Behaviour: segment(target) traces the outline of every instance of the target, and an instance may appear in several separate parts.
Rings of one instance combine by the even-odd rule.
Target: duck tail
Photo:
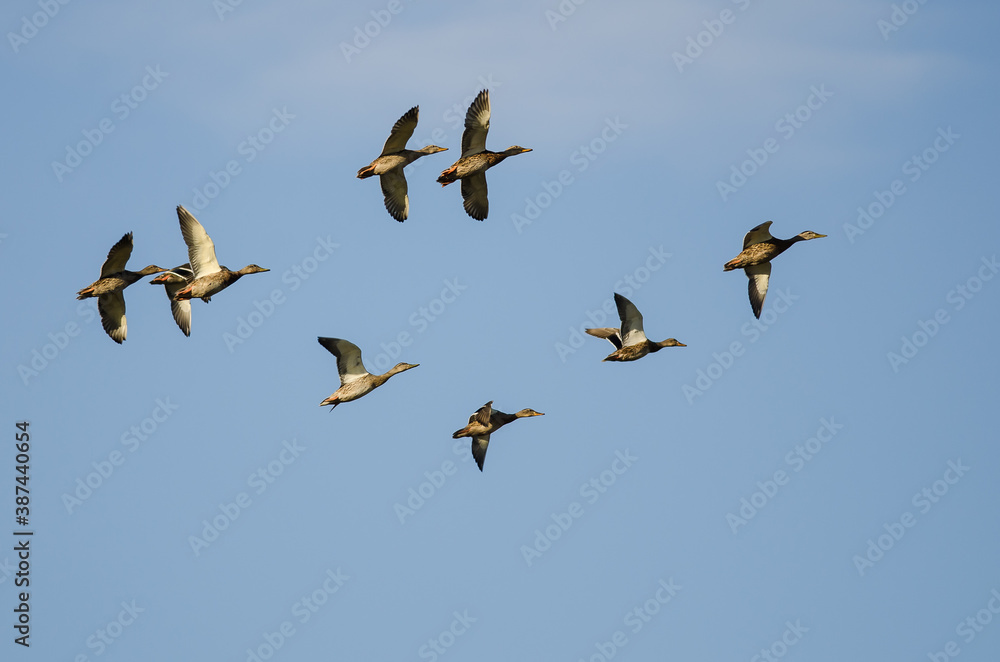
[[[437,178],[437,182],[442,184],[442,186],[446,186],[451,183],[457,180],[456,173],[457,169],[454,165],[441,173],[441,175]]]

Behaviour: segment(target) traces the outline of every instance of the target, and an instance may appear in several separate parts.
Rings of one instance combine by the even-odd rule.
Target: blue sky
[[[3,458],[5,543],[0,549],[0,601],[9,614],[17,606],[14,423],[30,421],[30,651],[18,646],[8,625],[3,656],[51,660],[602,659],[995,660],[1000,647],[999,481],[995,426],[1000,235],[995,222],[997,9],[992,3],[877,2],[463,3],[378,2],[333,8],[324,3],[184,2],[150,9],[123,2],[59,4],[18,0],[2,9],[8,94],[0,252],[7,324],[0,354],[8,443]],[[124,232],[135,233],[132,269],[187,261],[174,209],[185,204],[213,237],[221,264],[268,267],[194,308],[191,338],[175,328],[163,290],[144,281],[127,288],[128,340],[120,347],[103,334],[93,303],[74,300]],[[464,108],[486,86],[493,110],[488,148],[532,147],[489,172],[490,217],[480,224],[464,214],[457,185],[443,189],[433,179],[459,156]],[[422,111],[411,149],[431,142],[449,148],[408,168],[410,218],[400,225],[385,212],[378,184],[354,176],[378,154],[393,123],[414,104]],[[795,246],[776,260],[761,321],[752,317],[743,274],[722,272],[749,229],[769,219],[778,238],[813,229],[829,237]],[[316,405],[338,387],[335,361],[315,340],[321,335],[358,343],[372,372],[402,361],[421,365],[330,414]],[[643,312],[647,335],[687,343],[628,364],[600,363],[612,346],[581,332],[605,324],[615,290]],[[482,474],[454,432],[488,399],[505,412],[530,407],[546,415],[516,422],[494,435]]]

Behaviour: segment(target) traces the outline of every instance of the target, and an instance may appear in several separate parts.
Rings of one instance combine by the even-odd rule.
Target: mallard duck
[[[384,198],[385,208],[392,217],[401,222],[407,220],[409,207],[406,181],[404,171],[404,167],[423,156],[447,150],[433,144],[417,150],[406,149],[406,144],[412,135],[418,123],[419,106],[414,106],[395,123],[379,157],[358,171],[357,178],[362,179],[379,174]]]
[[[319,406],[332,405],[331,411],[339,404],[358,399],[380,386],[395,374],[417,367],[420,364],[399,363],[382,375],[374,375],[368,372],[362,362],[361,350],[355,344],[343,339],[319,337],[318,342],[336,357],[341,386],[331,395],[321,402]]]
[[[211,296],[227,288],[244,275],[270,271],[253,263],[237,271],[231,271],[218,263],[213,242],[201,224],[182,206],[177,206],[177,212],[183,237],[188,248],[189,260],[193,273],[193,278],[184,288],[177,291],[174,295],[175,300],[199,298],[206,302],[210,302]]]
[[[811,231],[805,231],[789,239],[777,239],[768,232],[772,222],[768,221],[751,229],[744,237],[743,250],[739,255],[724,265],[724,271],[744,269],[749,281],[748,286],[749,298],[755,317],[759,319],[767,291],[771,272],[770,261],[797,242],[818,238],[822,238],[828,236]]]
[[[643,319],[641,314],[632,302],[616,292],[614,297],[621,322],[621,328],[588,328],[584,331],[593,336],[609,340],[616,350],[601,361],[632,361],[640,359],[650,353],[656,352],[665,347],[683,347],[687,346],[672,337],[660,342],[655,342],[648,340],[643,331]]]
[[[186,263],[163,273],[150,281],[150,284],[163,284],[170,303],[172,315],[176,323],[185,336],[190,336],[191,326],[191,307],[190,300],[178,300],[174,298],[175,294],[182,289],[193,280],[193,273],[189,264]]]
[[[101,268],[101,278],[77,292],[77,299],[98,297],[98,308],[104,330],[119,345],[126,339],[127,330],[126,309],[123,293],[124,289],[145,276],[166,271],[156,265],[150,265],[137,272],[127,271],[125,267],[133,248],[133,235],[130,231],[124,235],[110,250],[106,259]]]
[[[500,428],[516,419],[544,415],[543,413],[527,408],[511,414],[491,409],[493,401],[489,401],[471,416],[467,426],[453,433],[453,438],[472,437],[471,450],[480,470],[482,471],[491,434]]]
[[[467,112],[462,142],[462,154],[459,160],[443,171],[436,181],[445,186],[460,179],[464,208],[469,216],[480,221],[486,219],[488,214],[488,190],[485,172],[510,156],[532,151],[531,149],[518,146],[512,146],[501,152],[492,152],[485,148],[486,137],[490,126],[490,103],[488,90],[482,90],[472,103]]]

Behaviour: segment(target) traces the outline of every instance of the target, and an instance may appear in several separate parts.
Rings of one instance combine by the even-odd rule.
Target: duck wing
[[[471,448],[472,454],[481,472],[482,471],[490,438],[490,434],[486,434],[472,437]]]
[[[129,259],[133,248],[133,234],[130,232],[124,235],[110,250],[106,259],[101,268],[101,278],[109,276],[120,272],[124,270]]]
[[[772,224],[772,221],[767,221],[753,228],[745,235],[743,245],[744,250],[752,245],[767,242],[775,238],[769,233],[769,228]]]
[[[400,222],[405,221],[408,216],[408,186],[402,168],[397,168],[379,176],[384,199],[385,208],[394,219]]]
[[[173,279],[164,283],[165,291],[171,305],[171,311],[174,321],[186,336],[190,336],[191,326],[191,309],[190,300],[175,300],[174,295],[189,284],[193,277],[193,273],[188,263],[169,270],[168,274],[179,277],[184,280]]]
[[[489,209],[487,181],[485,171],[471,176],[461,179],[461,191],[463,198],[463,206],[468,215],[474,219],[481,221],[487,218]]]
[[[745,272],[749,280],[748,285],[749,298],[755,317],[759,319],[768,288],[771,266],[770,261],[762,264],[746,267]]]
[[[414,106],[402,116],[397,121],[392,128],[389,136],[384,145],[381,155],[392,154],[403,150],[414,132],[418,122],[419,106]]]
[[[182,206],[177,206],[177,212],[183,237],[188,249],[189,261],[193,274],[193,280],[221,271],[216,255],[213,242],[201,224]]]
[[[468,109],[465,121],[465,128],[462,139],[462,157],[480,153],[486,150],[485,143],[490,124],[491,111],[490,107],[489,90],[483,90],[477,96]]]
[[[338,370],[342,385],[359,379],[369,374],[363,365],[361,351],[355,344],[342,339],[319,337],[318,342],[336,357]]]
[[[127,325],[125,314],[125,300],[121,290],[107,294],[103,294],[98,297],[98,308],[104,330],[116,343],[120,344],[126,339]]]
[[[617,349],[621,349],[622,345],[622,341],[619,329],[611,328],[586,328],[585,332],[595,337],[606,339]]]
[[[644,343],[647,339],[643,330],[643,319],[641,314],[632,302],[620,294],[615,293],[614,297],[621,321],[621,338],[623,346],[628,346]]]

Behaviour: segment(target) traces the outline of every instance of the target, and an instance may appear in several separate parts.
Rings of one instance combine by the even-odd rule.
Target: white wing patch
[[[619,294],[615,293],[615,300],[621,321],[621,336],[623,346],[629,346],[643,343],[647,340],[643,328],[643,319],[641,314],[635,306],[626,298]]]
[[[749,280],[748,289],[750,302],[755,316],[759,319],[767,292],[771,270],[771,264],[768,262],[762,264],[744,268]]]

